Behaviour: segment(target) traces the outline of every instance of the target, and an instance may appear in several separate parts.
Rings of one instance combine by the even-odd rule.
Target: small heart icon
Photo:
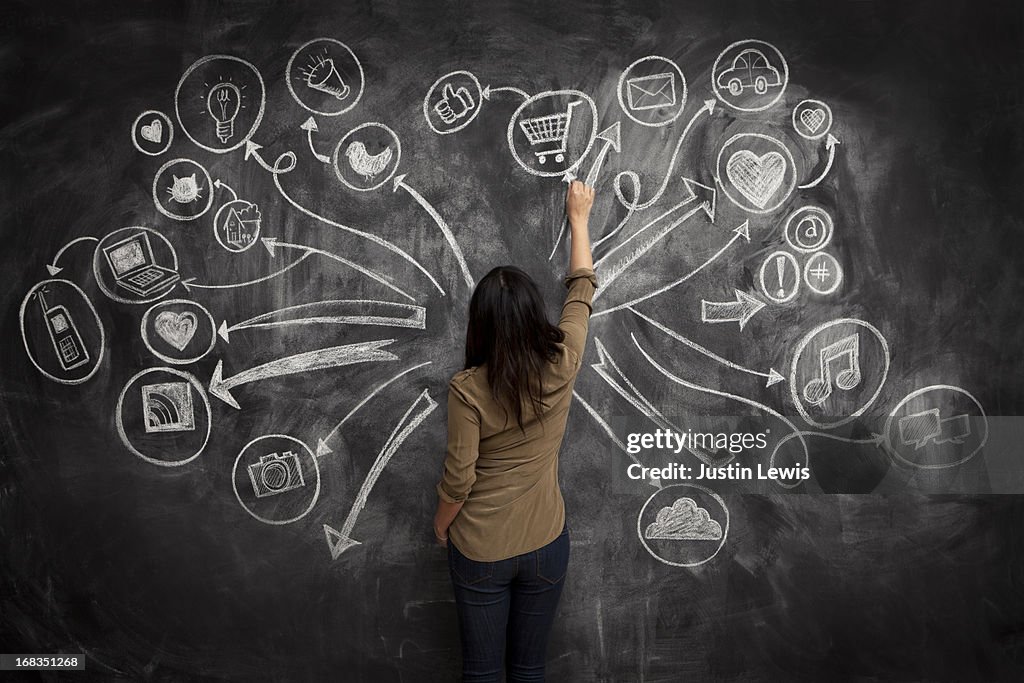
[[[197,327],[197,316],[190,311],[177,312],[169,311],[162,311],[156,317],[154,327],[159,336],[179,351],[183,351],[195,334]]]
[[[151,123],[141,126],[140,131],[140,136],[145,140],[152,142],[156,144],[160,144],[162,140],[162,132],[163,128],[162,123],[159,119],[154,119]]]
[[[763,209],[782,183],[786,169],[786,162],[780,153],[771,151],[759,157],[749,150],[743,149],[733,154],[727,162],[726,171],[728,179],[745,197],[759,208]]]
[[[814,109],[803,109],[799,115],[801,121],[807,129],[809,133],[813,134],[817,132],[826,118],[826,114],[824,110],[819,107]]]

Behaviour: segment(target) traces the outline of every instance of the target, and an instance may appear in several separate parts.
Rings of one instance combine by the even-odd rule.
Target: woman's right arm
[[[568,219],[570,224],[571,246],[569,269],[570,273],[580,268],[593,268],[593,264],[589,231],[589,218],[595,195],[594,189],[577,180],[573,180],[568,189],[566,204]]]
[[[586,341],[589,319],[592,309],[591,303],[597,283],[593,267],[589,229],[589,217],[594,198],[594,189],[579,181],[573,181],[568,188],[566,205],[571,231],[571,241],[569,273],[565,281],[568,291],[558,326],[565,334],[564,344],[574,354],[577,367],[582,357]]]

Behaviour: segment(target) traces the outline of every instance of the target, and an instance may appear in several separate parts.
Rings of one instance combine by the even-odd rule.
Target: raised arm
[[[567,214],[570,225],[571,245],[569,268],[570,273],[580,268],[593,268],[589,230],[589,218],[595,195],[594,189],[577,180],[573,180],[568,189],[566,203]]]
[[[589,319],[592,310],[591,303],[597,283],[593,268],[589,230],[589,217],[594,198],[594,189],[579,181],[573,181],[568,188],[566,205],[571,231],[571,245],[568,276],[565,281],[568,291],[559,322],[559,326],[565,334],[564,344],[575,356],[577,368],[582,357],[586,341]]]

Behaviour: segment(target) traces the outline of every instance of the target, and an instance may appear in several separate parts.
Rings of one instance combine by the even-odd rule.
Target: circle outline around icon
[[[681,69],[673,60],[657,55],[650,55],[636,60],[624,69],[618,81],[616,94],[621,109],[631,120],[640,125],[648,127],[663,127],[677,120],[685,107],[688,94],[688,88],[684,73]],[[633,115],[623,96],[623,86],[627,84],[627,75],[639,64],[656,60],[669,64],[678,76],[681,84],[681,93],[677,96],[678,104],[675,113],[669,118],[663,121],[651,122],[645,121]]]
[[[195,376],[187,372],[169,367],[153,367],[138,372],[127,381],[119,395],[115,410],[115,425],[122,442],[131,453],[150,463],[163,467],[177,467],[185,465],[191,462],[201,455],[209,441],[212,429],[212,412],[210,403],[205,391]],[[178,460],[161,460],[145,455],[133,445],[127,435],[124,425],[122,413],[125,398],[130,387],[138,380],[149,373],[164,372],[175,376],[188,382],[201,398],[206,411],[206,432],[202,443],[196,452],[184,459]]]
[[[260,241],[260,235],[262,228],[262,223],[258,225],[252,240],[246,245],[240,248],[232,247],[225,243],[221,236],[220,227],[220,219],[224,211],[229,208],[235,208],[244,204],[245,209],[255,207],[258,213],[258,205],[243,199],[237,198],[226,202],[219,207],[214,215],[213,222],[213,231],[215,239],[219,245],[227,251],[236,254],[245,252],[251,248]]]
[[[758,39],[745,39],[734,42],[725,48],[718,56],[712,66],[711,74],[712,88],[717,99],[727,106],[742,112],[754,112],[766,110],[775,105],[781,98],[788,86],[789,74],[788,65],[780,50],[772,44]],[[776,95],[770,102],[758,107],[741,107],[728,101],[722,94],[718,86],[718,72],[721,60],[730,51],[739,46],[746,44],[764,46],[773,51],[779,59],[783,69],[780,86]]]
[[[971,393],[960,387],[942,384],[923,387],[912,392],[899,401],[887,418],[884,433],[889,451],[900,461],[908,465],[919,469],[932,470],[946,469],[958,466],[973,458],[986,445],[989,435],[989,429],[988,418],[981,403]],[[978,409],[980,417],[985,428],[985,432],[978,444],[969,454],[954,462],[939,464],[923,464],[909,460],[903,457],[898,446],[893,445],[891,438],[893,421],[904,405],[916,398],[929,392],[941,390],[954,392],[962,394],[975,404]]]
[[[805,139],[810,140],[817,140],[822,138],[831,130],[833,123],[833,115],[830,106],[820,100],[812,99],[804,99],[795,106],[792,112],[791,117],[792,125],[796,133]],[[822,123],[827,122],[822,128],[820,132],[809,134],[805,133],[798,125],[797,116],[803,109],[805,105],[818,105],[815,109],[819,108],[823,109],[826,116]],[[807,124],[801,121],[805,126]]]
[[[786,303],[794,299],[798,294],[800,287],[800,266],[795,256],[789,252],[784,250],[779,250],[770,254],[764,260],[759,270],[759,281],[762,293],[773,302],[781,304]],[[784,296],[780,297],[772,293],[767,286],[766,279],[766,272],[769,263],[775,263],[777,257],[784,257],[786,261],[792,265],[794,274],[796,275],[792,291]]]
[[[587,94],[577,90],[566,89],[566,90],[545,91],[534,95],[525,100],[514,112],[511,117],[507,129],[507,141],[511,154],[519,166],[529,174],[541,177],[559,177],[576,170],[587,156],[592,148],[596,139],[598,115],[596,105],[593,99]],[[564,97],[571,98],[577,97],[588,104],[591,116],[591,130],[587,144],[576,160],[570,165],[562,169],[552,171],[540,170],[526,164],[520,156],[515,146],[516,123],[527,107],[547,97]]]
[[[246,60],[229,55],[217,54],[203,57],[196,61],[184,72],[175,89],[174,96],[174,105],[176,118],[181,129],[189,140],[202,149],[217,154],[224,154],[238,149],[251,139],[259,127],[265,112],[266,102],[266,87],[261,74],[254,64]],[[179,101],[180,91],[187,78],[199,67],[210,62],[219,59],[226,60],[242,64],[252,70],[260,87],[260,105],[254,121],[245,135],[241,136],[238,142],[230,147],[218,148],[203,144],[192,135],[182,120]]]
[[[820,295],[826,295],[831,294],[837,290],[843,281],[843,271],[837,259],[828,252],[820,251],[808,257],[803,269],[803,280],[805,285],[814,293]],[[832,284],[827,289],[820,289],[813,284],[810,277],[811,273],[811,265],[816,260],[826,259],[835,269],[836,275]]]
[[[788,380],[791,399],[802,419],[809,425],[822,430],[834,429],[852,421],[864,413],[877,399],[886,382],[891,363],[890,351],[887,341],[878,328],[868,322],[855,318],[840,318],[823,323],[815,327],[805,334],[798,343],[792,357],[790,374]],[[849,324],[861,327],[871,332],[880,343],[884,363],[878,385],[873,394],[856,410],[834,422],[820,422],[811,417],[801,398],[797,378],[799,362],[805,349],[812,339],[823,331],[842,324]]]
[[[822,208],[814,205],[804,205],[792,212],[787,218],[784,229],[784,236],[788,245],[796,251],[803,254],[810,254],[825,248],[831,241],[834,231],[834,224],[830,214]],[[820,242],[811,247],[804,246],[795,233],[803,222],[805,213],[818,217],[825,229]],[[797,216],[801,216],[801,220],[793,224]]]
[[[285,71],[285,81],[289,92],[295,101],[304,109],[314,114],[331,117],[341,115],[353,109],[359,102],[365,89],[365,73],[360,61],[352,50],[344,42],[328,37],[323,37],[310,40],[298,47],[292,54],[287,63]],[[295,60],[300,53],[310,46],[319,42],[328,42],[339,46],[345,50],[358,68],[359,74],[359,88],[353,101],[346,107],[336,112],[329,112],[316,109],[304,103],[298,95],[292,83],[291,75]]]
[[[238,502],[247,513],[258,521],[270,525],[281,526],[293,523],[305,517],[315,507],[320,495],[322,479],[317,459],[310,448],[302,441],[292,436],[283,434],[267,434],[253,439],[242,448],[236,458],[232,468],[232,487]],[[274,520],[260,516],[243,501],[237,486],[236,473],[242,457],[249,448],[259,441],[272,438],[277,438],[296,443],[306,452],[313,464],[313,470],[316,475],[316,483],[314,491],[308,506],[296,516],[283,520]]]
[[[155,302],[143,315],[140,327],[142,339],[145,346],[152,354],[161,360],[174,365],[187,365],[202,359],[212,351],[215,346],[217,337],[216,324],[212,315],[206,307],[196,301],[177,298],[179,299],[169,299]],[[157,351],[149,338],[148,322],[151,315],[156,307],[171,305],[173,304],[187,304],[197,307],[204,313],[210,324],[211,338],[208,347],[197,356],[183,359],[171,357]]]
[[[140,152],[149,156],[160,156],[168,151],[173,141],[174,131],[174,127],[169,116],[158,110],[146,110],[140,114],[134,121],[131,128],[131,136],[134,147]],[[149,116],[155,116],[160,118],[166,127],[167,137],[166,144],[158,151],[151,151],[144,149],[138,141],[139,131],[139,125],[143,118]]]
[[[162,165],[155,174],[152,189],[153,201],[158,211],[165,216],[178,221],[188,221],[195,220],[206,214],[213,204],[214,186],[210,175],[203,165],[191,159],[185,158],[171,159]],[[176,214],[167,209],[161,202],[159,198],[160,182],[161,177],[172,165],[185,162],[191,164],[198,168],[202,173],[208,189],[205,207],[198,213],[194,215],[186,215]]]
[[[28,292],[22,301],[19,311],[19,321],[20,331],[24,347],[31,363],[45,377],[55,382],[66,385],[75,385],[83,383],[94,377],[100,366],[105,352],[106,334],[97,310],[85,292],[75,283],[65,279],[52,278],[36,283]],[[92,315],[100,334],[100,347],[95,357],[95,362],[89,373],[80,378],[63,378],[53,375],[42,367],[36,359],[30,347],[25,328],[25,319],[29,301],[34,293],[50,284],[57,284],[69,286],[83,299]]]
[[[355,191],[366,192],[375,190],[384,185],[394,177],[401,162],[401,141],[395,132],[387,125],[377,122],[367,122],[357,126],[346,133],[337,144],[332,155],[332,164],[336,175],[343,185]],[[393,160],[393,164],[389,161],[391,168],[390,172],[380,181],[369,187],[358,187],[349,182],[341,172],[339,163],[342,156],[341,149],[344,143],[350,136],[358,131],[369,127],[375,127],[380,128],[387,132],[395,142],[396,150]]]
[[[434,133],[441,135],[453,134],[463,129],[476,119],[483,107],[483,89],[477,77],[471,72],[464,70],[456,70],[443,75],[434,82],[428,90],[423,102],[423,112],[428,125]],[[453,128],[442,130],[435,126],[430,114],[430,100],[434,92],[441,83],[454,76],[464,76],[469,78],[475,86],[477,91],[477,103],[470,115],[462,122]]]
[[[103,257],[102,252],[105,242],[112,236],[122,232],[136,230],[156,235],[166,246],[172,255],[173,263],[171,270],[177,272],[179,267],[177,255],[172,243],[163,235],[154,229],[142,226],[129,226],[116,229],[101,238],[93,254],[93,274],[99,288],[106,296],[115,302],[129,304],[146,304],[160,300],[173,290],[177,284],[177,280],[170,286],[156,290],[157,294],[139,299],[129,299],[115,293],[108,288],[100,272],[100,264]]]
[[[717,181],[726,197],[736,206],[746,212],[763,215],[773,213],[789,199],[796,187],[796,173],[795,160],[787,146],[780,141],[770,136],[759,133],[737,133],[728,139],[720,148],[715,162]],[[791,177],[787,188],[780,196],[777,202],[764,208],[758,208],[748,199],[751,206],[747,206],[734,196],[729,189],[731,182],[727,175],[720,172],[722,168],[722,157],[726,149],[740,139],[747,137],[761,140],[765,140],[781,148],[785,154],[785,158],[789,163],[789,169],[784,169],[783,182],[785,184],[785,174],[789,173]],[[784,185],[780,185],[773,193],[779,193]],[[759,158],[766,156],[750,152]],[[726,175],[723,180],[722,175]],[[730,158],[734,155],[730,154]]]
[[[724,546],[727,539],[730,526],[730,513],[722,497],[710,489],[701,485],[689,483],[677,483],[660,488],[649,496],[641,508],[637,518],[637,533],[642,545],[654,559],[671,566],[692,568],[705,564],[717,556]],[[644,536],[643,523],[644,513],[655,497],[664,494],[669,489],[695,489],[715,500],[725,513],[724,525],[722,525],[722,537],[713,553],[699,562],[676,562],[663,558],[651,548]]]

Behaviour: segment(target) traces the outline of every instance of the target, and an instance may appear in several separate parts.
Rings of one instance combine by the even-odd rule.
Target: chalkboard
[[[447,381],[461,366],[469,294],[492,266],[514,263],[534,276],[557,315],[568,256],[564,209],[565,182],[577,177],[598,188],[591,228],[600,286],[559,466],[573,551],[548,658],[551,681],[1019,680],[1024,670],[1021,415],[1024,405],[1022,298],[1024,13],[1017,2],[575,2],[555,3],[9,3],[0,11],[3,118],[0,392],[0,653],[84,655],[85,673],[20,674],[46,680],[236,680],[452,681],[460,674],[457,623],[445,558],[429,530],[444,453]]]

